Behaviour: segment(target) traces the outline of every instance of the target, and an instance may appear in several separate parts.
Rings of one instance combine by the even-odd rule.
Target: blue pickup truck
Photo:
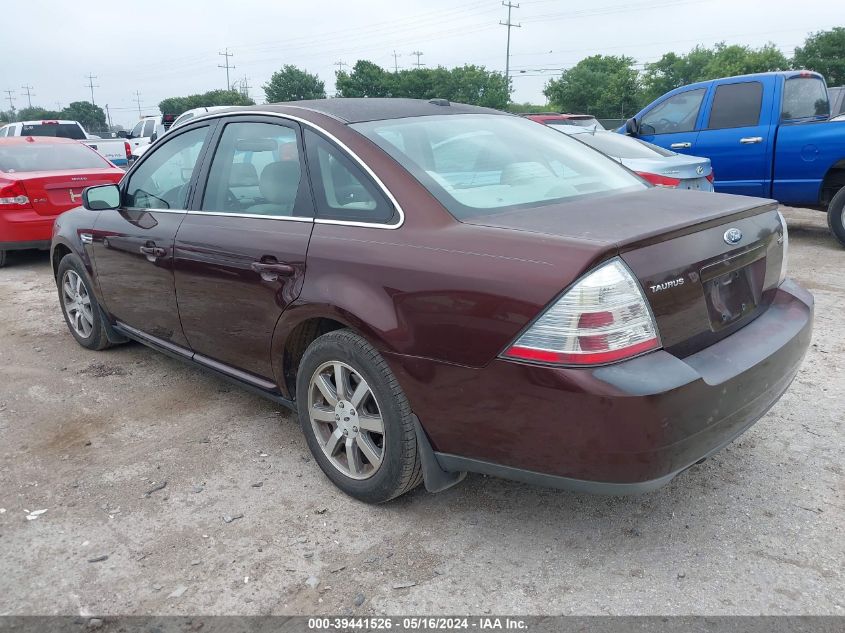
[[[832,121],[827,88],[822,75],[807,71],[786,71],[731,77],[687,85],[667,93],[653,102],[628,121],[619,131],[675,151],[711,158],[715,177],[715,189],[721,192],[774,198],[783,204],[826,210],[832,234],[845,246],[845,121]]]

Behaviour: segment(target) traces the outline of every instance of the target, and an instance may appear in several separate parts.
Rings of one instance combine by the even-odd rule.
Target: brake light
[[[128,162],[130,160],[132,156],[131,151],[131,147],[129,143],[124,141],[125,156]]]
[[[713,171],[711,169],[711,173],[706,176],[706,179],[712,184],[713,184],[715,179],[715,175]]]
[[[43,125],[59,125],[59,122],[56,120],[44,120],[40,123]]]
[[[18,181],[6,181],[0,180],[0,208],[6,209],[21,208],[29,207],[30,202],[25,189],[22,183]]]
[[[625,264],[620,259],[613,259],[583,277],[523,332],[503,354],[505,358],[558,365],[595,365],[617,361],[661,348],[656,325],[639,285]]]
[[[665,176],[647,172],[635,172],[640,176],[655,186],[673,188],[677,187],[680,183],[680,179]]]

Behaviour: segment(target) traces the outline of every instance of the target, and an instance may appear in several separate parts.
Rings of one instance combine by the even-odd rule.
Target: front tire
[[[103,323],[100,309],[92,290],[92,285],[82,262],[75,254],[68,254],[60,261],[57,273],[57,282],[60,305],[68,328],[78,343],[85,348],[99,351],[111,346]]]
[[[391,370],[379,353],[365,339],[346,329],[329,332],[313,341],[304,354],[297,374],[297,405],[300,424],[314,458],[332,482],[350,496],[369,503],[382,503],[408,492],[423,480],[414,424],[409,403]]]
[[[828,207],[828,222],[831,232],[843,247],[845,247],[845,187],[842,187],[833,198]]]

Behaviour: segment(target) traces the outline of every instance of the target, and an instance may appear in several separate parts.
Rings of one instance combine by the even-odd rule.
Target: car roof
[[[60,137],[44,136],[11,136],[0,138],[0,143],[7,144],[30,144],[34,143],[38,144],[73,143],[77,143],[77,140]]]
[[[402,98],[333,98],[331,99],[308,100],[244,107],[232,111],[276,111],[288,114],[291,107],[308,110],[332,117],[346,123],[355,123],[379,120],[440,115],[475,114],[511,115],[494,109],[445,101]]]

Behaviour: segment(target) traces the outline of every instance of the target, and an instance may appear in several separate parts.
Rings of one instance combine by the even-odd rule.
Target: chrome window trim
[[[202,120],[229,117],[236,115],[248,115],[271,116],[300,123],[316,130],[333,142],[360,166],[369,176],[393,205],[399,216],[398,222],[391,224],[372,222],[362,222],[327,219],[314,217],[304,219],[319,224],[365,227],[392,230],[398,229],[404,224],[405,216],[404,211],[399,203],[383,182],[363,160],[343,142],[322,127],[308,120],[290,114],[268,111],[248,110],[208,113],[191,120],[192,124]],[[230,215],[241,218],[244,214],[217,212],[197,212],[209,214]],[[282,216],[258,216],[270,219],[282,219],[289,220],[293,218]]]
[[[115,210],[121,210],[137,212],[148,212],[180,214],[187,214],[189,211],[185,209],[161,209],[157,208],[135,207],[121,207]]]
[[[206,216],[219,216],[264,219],[289,221],[306,222],[312,223],[315,221],[313,217],[295,216],[278,216],[263,214],[259,214],[239,213],[219,211],[188,210],[187,215]]]

